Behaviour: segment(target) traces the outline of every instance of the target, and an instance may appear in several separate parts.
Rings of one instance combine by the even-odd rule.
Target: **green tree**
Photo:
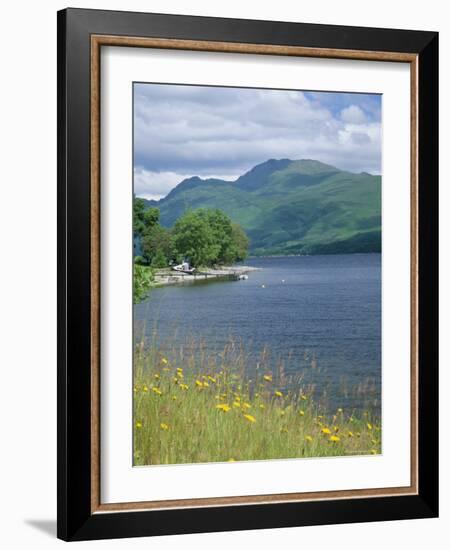
[[[134,197],[133,206],[133,231],[135,236],[141,236],[145,228],[144,220],[145,208],[145,201],[140,198]]]
[[[205,218],[212,232],[214,241],[218,248],[216,257],[214,261],[222,264],[231,262],[234,260],[232,235],[232,224],[230,218],[225,213],[218,209],[211,209],[207,210],[201,211],[201,215],[205,216]]]
[[[196,209],[188,212],[178,219],[173,228],[173,242],[174,250],[179,260],[186,258],[195,266],[204,265],[209,266],[215,264],[228,264],[245,257],[248,249],[248,240],[244,232],[237,224],[233,224],[228,216],[218,209]]]
[[[150,207],[145,210],[143,217],[143,222],[145,227],[144,230],[144,234],[159,224],[160,214],[159,208],[155,207]]]
[[[146,264],[150,264],[158,248],[161,248],[166,257],[170,256],[169,236],[163,233],[163,229],[159,224],[160,213],[158,208],[154,207],[146,208],[146,204],[143,199],[134,197],[133,208],[133,215],[134,249],[138,251],[141,249],[143,259]],[[158,237],[161,239],[161,245],[156,245]]]
[[[168,263],[167,259],[162,250],[161,249],[157,249],[157,250],[153,257],[152,258],[151,263],[151,267],[154,268],[162,268],[167,267]]]
[[[158,208],[154,207],[146,208],[145,199],[134,197],[133,206],[133,231],[135,237],[139,236],[140,237],[150,230],[155,226],[159,224],[160,213]]]
[[[141,239],[141,243],[142,253],[147,263],[155,267],[166,267],[173,256],[173,247],[171,231],[157,224],[152,227],[144,233]],[[154,258],[158,256],[157,266],[155,265]]]
[[[215,240],[214,233],[209,225],[204,210],[193,210],[187,212],[180,218],[176,222],[173,228],[173,239],[174,249],[178,260],[189,259],[190,263],[195,266],[206,265],[211,265],[216,261],[220,248]]]
[[[233,245],[234,261],[241,261],[246,258],[248,254],[249,244],[249,239],[243,229],[240,225],[236,223],[232,223],[232,239]]]
[[[152,286],[154,281],[154,276],[153,271],[150,267],[134,264],[133,291],[133,300],[135,304],[142,302],[146,299]]]

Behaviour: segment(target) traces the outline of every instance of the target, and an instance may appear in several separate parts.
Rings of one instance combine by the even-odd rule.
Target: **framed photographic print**
[[[58,463],[58,537],[75,540],[430,517],[438,514],[437,272],[438,36],[433,32],[380,29],[74,9],[58,12],[58,262],[59,266]]]

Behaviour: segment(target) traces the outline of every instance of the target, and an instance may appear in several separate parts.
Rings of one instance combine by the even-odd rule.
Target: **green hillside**
[[[160,201],[148,201],[148,205],[160,207],[162,225],[170,227],[186,210],[204,207],[221,209],[245,229],[250,239],[251,253],[256,255],[271,254],[316,254],[370,252],[381,252],[381,177],[363,173],[355,174],[312,160],[271,159],[256,166],[233,182],[195,177],[184,180]]]

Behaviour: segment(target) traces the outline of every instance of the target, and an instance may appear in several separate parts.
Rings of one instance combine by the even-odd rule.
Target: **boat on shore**
[[[190,274],[194,274],[195,270],[195,267],[191,267],[189,263],[188,262],[184,262],[178,265],[172,266],[172,270],[173,270],[180,273]]]

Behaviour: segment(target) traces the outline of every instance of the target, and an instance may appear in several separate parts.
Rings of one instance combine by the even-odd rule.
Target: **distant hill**
[[[189,178],[182,181],[165,197],[158,201],[147,201],[148,206],[157,206],[161,213],[161,224],[170,227],[186,210],[203,207],[220,208],[245,229],[250,239],[250,250],[253,255],[287,254],[314,254],[376,252],[381,252],[381,178],[364,172],[359,174],[348,172],[315,160],[272,159],[256,166],[232,182],[216,179]]]

